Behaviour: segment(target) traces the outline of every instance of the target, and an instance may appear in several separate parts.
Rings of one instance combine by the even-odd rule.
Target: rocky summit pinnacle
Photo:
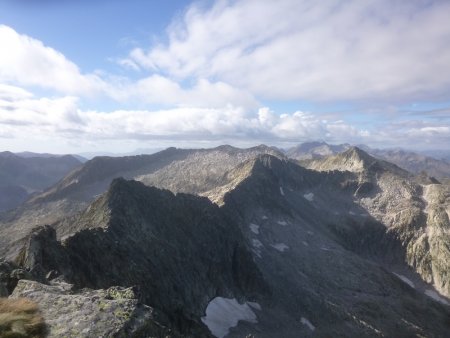
[[[106,288],[116,285],[137,287],[140,301],[153,307],[160,313],[159,321],[182,332],[201,335],[203,330],[200,319],[209,301],[217,296],[245,299],[267,291],[264,280],[255,265],[238,228],[226,218],[219,208],[205,198],[181,194],[175,195],[169,191],[145,186],[139,182],[115,179],[106,193],[74,221],[73,226],[80,231],[61,242],[56,241],[55,231],[44,228],[31,235],[22,255],[21,264],[30,270],[41,274],[41,279],[51,271],[57,271],[64,279],[77,287]]]

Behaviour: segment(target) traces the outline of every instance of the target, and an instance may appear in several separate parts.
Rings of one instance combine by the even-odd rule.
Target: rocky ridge
[[[59,243],[56,238],[56,231],[50,227],[37,228],[30,236],[19,258],[20,265],[30,271],[38,279],[42,279],[51,271],[56,271],[67,281],[80,288],[104,289],[116,285],[137,287],[140,301],[153,307],[161,313],[161,322],[187,334],[202,335],[204,330],[200,320],[209,301],[218,296],[242,299],[266,292],[265,283],[256,267],[237,227],[226,218],[217,207],[207,199],[191,195],[177,194],[145,186],[140,182],[115,179],[108,192],[92,204],[73,224],[77,231]]]
[[[10,259],[14,258],[28,233],[34,227],[47,224],[52,224],[60,219],[79,213],[98,197],[106,191],[114,178],[120,177],[139,180],[148,185],[169,189],[175,192],[193,193],[206,196],[210,195],[213,200],[220,199],[220,194],[213,199],[212,194],[218,195],[217,186],[224,186],[229,183],[230,178],[226,176],[227,171],[255,156],[266,153],[281,157],[285,156],[273,148],[261,146],[245,149],[240,149],[229,146],[223,146],[211,149],[200,149],[194,150],[170,148],[155,154],[149,155],[128,156],[120,158],[106,157],[96,157],[68,175],[55,185],[16,209],[0,214],[0,257],[5,255]],[[58,230],[58,238],[69,234]]]
[[[197,151],[152,173],[139,176],[148,185],[168,186],[178,194],[150,187],[134,181],[117,180],[82,213],[34,230],[26,240],[18,258],[21,267],[42,283],[48,283],[49,273],[74,284],[77,291],[86,288],[105,290],[113,286],[130,287],[137,286],[137,300],[153,309],[153,322],[184,335],[208,336],[213,332],[226,332],[227,337],[241,337],[251,333],[259,337],[338,336],[418,336],[445,337],[449,329],[450,310],[445,297],[448,286],[448,209],[448,188],[425,177],[418,178],[394,165],[374,158],[358,148],[352,148],[337,156],[315,161],[316,170],[306,169],[280,155],[254,153],[238,160],[239,150],[226,148],[205,153],[205,162],[200,162],[207,178],[195,185],[195,174],[191,174],[200,155]],[[226,311],[225,304],[234,304],[233,308],[255,303],[253,313],[234,327],[217,330],[204,326],[210,304],[221,304],[220,311]],[[224,171],[215,169],[227,155],[230,162]],[[218,205],[212,204],[207,198],[185,194],[190,190],[213,199]]]
[[[357,173],[360,181],[368,182],[372,188],[370,193],[356,200],[359,205],[378,221],[384,225],[389,236],[400,241],[403,249],[396,253],[398,259],[404,260],[420,274],[425,281],[432,284],[443,294],[448,297],[450,296],[449,280],[450,268],[450,251],[448,247],[450,226],[449,219],[449,186],[444,184],[436,184],[434,179],[418,178],[388,162],[376,159],[361,150],[356,148],[334,156],[311,162],[309,167],[322,171],[337,170],[344,170]]]

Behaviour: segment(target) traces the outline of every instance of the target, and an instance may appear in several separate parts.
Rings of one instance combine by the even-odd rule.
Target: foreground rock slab
[[[60,282],[47,285],[27,280],[20,280],[10,298],[20,298],[25,297],[31,299],[39,305],[48,328],[48,337],[161,337],[176,337],[153,320],[153,309],[145,305],[139,304],[132,289],[128,288],[113,287],[105,290],[88,290],[72,291],[72,285]]]

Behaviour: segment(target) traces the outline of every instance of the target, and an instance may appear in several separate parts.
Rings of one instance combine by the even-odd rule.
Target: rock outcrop
[[[113,179],[119,177],[138,180],[149,186],[154,186],[176,192],[181,192],[201,195],[209,197],[218,186],[223,186],[231,182],[223,175],[228,171],[248,160],[262,154],[270,154],[280,157],[285,157],[282,153],[275,149],[263,145],[246,149],[240,149],[229,146],[222,146],[211,149],[183,149],[169,148],[163,151],[150,155],[145,155],[118,157],[97,157],[85,163],[56,184],[44,192],[35,196],[20,207],[0,215],[0,257],[5,256],[9,259],[14,259],[23,243],[24,239],[34,227],[53,223],[63,218],[74,215],[82,211],[92,202],[107,190]],[[58,228],[57,236],[60,238],[71,234],[60,232]]]
[[[86,289],[75,291],[72,285],[62,282],[55,282],[50,285],[46,285],[35,281],[21,280],[10,297],[10,299],[29,299],[39,305],[46,325],[47,337],[75,337],[79,338],[98,337],[174,337],[179,337],[177,334],[157,323],[154,318],[154,311],[151,307],[140,304],[131,288],[112,287],[105,290],[92,290]]]
[[[54,226],[71,226],[78,230],[60,243],[56,237],[56,231],[49,226],[36,229],[29,237],[19,259],[20,263],[38,278],[54,271],[78,288],[87,287],[94,289],[106,288],[116,285],[137,287],[140,301],[157,309],[161,314],[161,322],[187,334],[204,335],[206,331],[200,320],[209,301],[215,297],[220,296],[242,299],[253,298],[268,291],[260,273],[253,261],[238,227],[224,216],[219,208],[205,198],[182,194],[175,195],[171,192],[145,186],[140,182],[115,179],[106,194],[93,203],[84,213],[71,223],[61,223]]]

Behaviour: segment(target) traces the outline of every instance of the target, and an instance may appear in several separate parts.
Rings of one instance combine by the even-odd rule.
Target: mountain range
[[[450,178],[450,161],[444,157],[439,158],[437,153],[432,156],[420,153],[398,149],[377,149],[369,147],[365,145],[358,145],[358,147],[374,157],[391,162],[408,171],[415,174],[425,173],[436,178]],[[350,148],[350,144],[331,145],[324,142],[307,142],[286,150],[286,155],[291,158],[302,161],[306,165],[309,160],[327,157],[331,155],[335,155]],[[438,153],[442,155],[444,153]]]
[[[440,181],[441,176],[405,168],[402,154],[398,163],[351,145],[304,144],[285,152],[265,145],[247,149],[222,146],[211,149],[167,149],[151,155],[116,157],[97,157],[76,168],[55,184],[13,209],[0,214],[0,291],[14,299],[26,296],[40,305],[51,337],[71,335],[79,337],[109,336],[126,337],[419,337],[446,337],[450,331],[450,185]]]
[[[18,206],[33,194],[39,192],[49,187],[57,182],[71,171],[82,164],[81,159],[71,155],[65,155],[61,156],[57,155],[29,153],[29,152],[15,154],[10,152],[0,152],[0,211],[11,209]]]

